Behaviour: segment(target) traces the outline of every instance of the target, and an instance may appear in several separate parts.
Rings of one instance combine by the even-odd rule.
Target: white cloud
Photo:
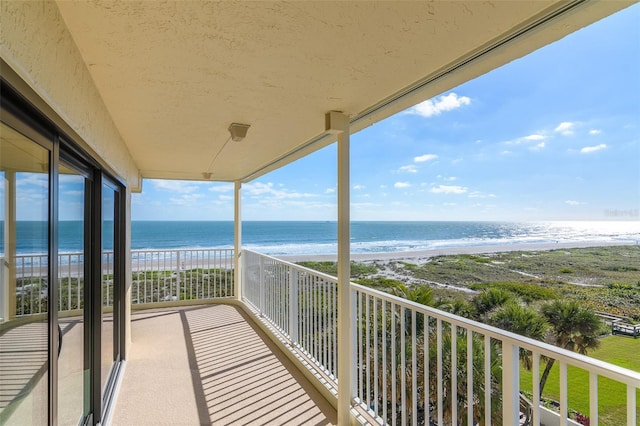
[[[219,195],[218,199],[221,201],[231,201],[235,198],[233,196],[227,195]]]
[[[595,146],[591,146],[583,147],[580,151],[581,153],[586,154],[596,152],[607,148],[607,145],[605,144],[600,144]]]
[[[21,173],[19,177],[16,180],[16,184],[18,187],[22,187],[30,185],[36,186],[42,188],[48,188],[49,185],[48,176],[47,174],[37,173]]]
[[[389,186],[383,184],[381,185],[380,186],[381,189],[385,189]]]
[[[398,170],[399,172],[412,173],[417,173],[417,167],[414,165],[404,165],[406,166],[401,166]]]
[[[472,191],[474,192],[469,193],[468,197],[471,198],[482,198],[480,199],[489,198],[494,198],[497,196],[496,195],[492,193],[486,194],[479,191]]]
[[[458,180],[457,179],[457,177],[453,176],[449,177],[444,177],[443,180],[448,181],[450,182]]]
[[[254,183],[246,184],[243,188],[243,192],[249,196],[255,198],[263,198],[279,200],[288,199],[294,199],[314,197],[316,196],[315,194],[295,192],[286,189],[274,188],[274,184],[270,182],[269,183],[255,182]]]
[[[173,180],[169,180],[153,179],[148,182],[156,189],[183,194],[187,194],[192,193],[197,191],[200,185],[194,182]]]
[[[592,135],[597,135],[602,133],[602,131],[597,129],[593,129],[589,131],[589,134]]]
[[[512,151],[508,150],[505,150],[501,152],[501,155],[508,155],[512,154]]]
[[[438,158],[438,155],[432,154],[425,154],[423,155],[414,157],[414,162],[424,162],[434,160]]]
[[[190,206],[198,204],[198,200],[202,199],[205,196],[201,194],[187,193],[182,193],[177,197],[173,197],[169,198],[170,204],[181,206]]]
[[[407,188],[411,186],[411,184],[407,182],[396,182],[394,185],[395,188]]]
[[[565,203],[572,206],[582,205],[586,204],[586,203],[573,200],[566,200]]]
[[[255,182],[245,185],[243,188],[244,192],[248,195],[254,196],[271,193],[277,191],[273,187],[273,183],[269,182],[270,183]]]
[[[540,133],[535,133],[526,136],[520,137],[504,142],[505,144],[510,145],[519,145],[524,143],[528,143],[545,140],[549,137],[545,135]]]
[[[365,186],[363,185],[357,184],[352,187],[353,190],[358,190],[365,189]]]
[[[530,147],[530,150],[537,151],[538,151],[544,148],[545,146],[545,142],[540,142],[540,143],[534,146]]]
[[[471,105],[471,99],[465,96],[458,96],[456,93],[452,92],[451,93],[427,100],[415,106],[407,111],[408,113],[422,116],[427,118],[441,114],[442,112],[454,110],[465,105]]]
[[[330,194],[335,193],[335,188],[327,188],[325,191],[326,194]]]
[[[573,129],[575,125],[575,123],[571,122],[562,122],[553,130],[556,132],[560,133],[565,136],[569,136],[574,134],[574,130]]]
[[[441,185],[431,188],[430,192],[434,193],[451,194],[462,194],[467,192],[468,188],[460,186],[442,185]]]
[[[225,185],[216,185],[209,188],[209,191],[216,192],[229,192],[234,190],[234,188],[232,184],[227,184]]]
[[[59,177],[59,183],[62,185],[83,185],[84,181],[84,177],[77,175],[62,175],[62,173]]]

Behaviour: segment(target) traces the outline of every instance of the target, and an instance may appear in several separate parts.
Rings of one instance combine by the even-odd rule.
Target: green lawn
[[[601,339],[601,347],[589,353],[592,357],[636,371],[640,371],[640,339],[617,336],[611,336]],[[599,392],[599,424],[616,426],[626,424],[626,386],[599,376],[598,384]],[[568,401],[569,407],[587,415],[589,414],[589,372],[569,366],[567,370],[568,378]],[[544,390],[544,396],[555,400],[559,400],[559,372],[557,361],[553,367]],[[532,392],[532,373],[521,368],[521,390]],[[640,418],[640,391],[636,391],[636,409],[638,418]],[[544,362],[541,362],[541,372],[544,368]]]

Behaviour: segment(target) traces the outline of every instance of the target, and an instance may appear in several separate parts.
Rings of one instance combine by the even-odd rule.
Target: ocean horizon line
[[[353,252],[366,253],[384,253],[428,250],[451,247],[523,243],[546,243],[595,241],[606,242],[628,241],[634,243],[640,241],[640,222],[593,221],[515,222],[469,221],[351,221],[351,244]],[[270,255],[329,254],[337,252],[337,222],[323,221],[243,221],[242,230],[243,247]],[[131,248],[135,250],[160,250],[222,248],[232,247],[234,243],[234,221],[133,221],[131,227]],[[47,243],[46,223],[30,222],[17,222],[18,252],[30,253],[43,251]],[[60,223],[59,251],[65,253],[82,251],[83,240],[83,221],[66,221]],[[108,236],[103,240],[106,250],[111,250],[110,225],[104,229]],[[0,239],[0,252],[4,251]]]

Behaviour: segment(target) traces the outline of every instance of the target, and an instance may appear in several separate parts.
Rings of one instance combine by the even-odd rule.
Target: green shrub
[[[403,268],[409,271],[413,272],[419,269],[418,265],[412,263],[404,262],[397,262],[403,266]]]
[[[614,284],[609,284],[607,287],[611,289],[630,290],[635,290],[631,284],[619,283],[612,283]]]
[[[386,291],[397,287],[405,284],[397,280],[392,279],[381,276],[373,276],[375,277],[362,278],[355,281],[356,283],[364,286]]]
[[[474,290],[499,289],[508,292],[520,298],[525,302],[529,303],[538,300],[558,299],[559,295],[556,291],[550,288],[528,283],[506,282],[491,282],[489,283],[481,283],[473,284],[469,287]]]
[[[481,257],[473,255],[465,254],[460,254],[462,255],[458,255],[458,257],[464,259],[473,261],[479,263],[483,263],[487,264],[491,263],[491,259],[483,257]]]
[[[605,266],[601,268],[604,270],[618,272],[627,272],[640,271],[640,269],[636,267],[623,265],[616,265],[612,266]]]
[[[337,262],[325,261],[320,262],[312,261],[307,261],[303,262],[299,262],[296,264],[331,276],[337,276]],[[350,273],[351,278],[361,278],[367,275],[378,273],[378,268],[373,265],[369,265],[361,263],[351,262]]]

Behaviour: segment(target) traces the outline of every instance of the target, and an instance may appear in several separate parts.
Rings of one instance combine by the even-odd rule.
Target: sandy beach
[[[606,241],[599,242],[595,241],[587,242],[549,243],[532,243],[450,247],[431,250],[377,253],[351,253],[351,260],[356,262],[371,263],[388,263],[394,261],[403,261],[420,265],[426,262],[432,257],[444,255],[471,254],[485,254],[518,251],[545,251],[563,249],[614,246],[624,246],[639,245],[635,241],[620,241],[616,242]],[[225,269],[233,269],[233,263],[232,258],[225,258],[209,263],[205,260],[201,259],[194,261],[187,259],[181,262],[180,270],[187,270],[195,268],[206,268],[221,267]],[[155,270],[173,270],[177,267],[174,260],[146,262],[133,260],[131,268],[132,272]],[[331,261],[336,262],[337,254],[320,254],[302,255],[275,255],[271,257],[294,263],[308,261]],[[60,270],[62,276],[74,277],[83,276],[82,263],[70,265],[61,265]],[[22,272],[18,271],[18,277],[27,276],[46,276],[47,269],[43,267],[28,267]],[[105,268],[105,273],[112,272],[112,264]]]
[[[620,241],[616,242],[606,241],[589,241],[587,242],[547,243],[534,243],[470,246],[455,247],[421,251],[413,251],[382,253],[351,253],[351,260],[358,262],[375,262],[404,261],[417,264],[423,263],[432,257],[444,255],[467,254],[484,254],[517,251],[545,251],[561,249],[614,246],[637,245],[637,242],[629,241]],[[309,255],[273,256],[290,262],[317,261],[336,261],[338,255],[334,254],[326,255]]]

